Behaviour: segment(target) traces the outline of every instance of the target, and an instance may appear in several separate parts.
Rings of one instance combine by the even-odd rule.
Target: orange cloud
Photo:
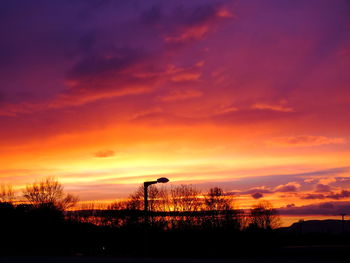
[[[99,151],[94,154],[96,157],[101,158],[111,157],[115,155],[115,152],[112,150],[105,150],[103,151]]]
[[[319,184],[322,184],[327,185],[331,183],[336,182],[336,179],[333,177],[329,177],[331,178],[323,178],[319,180]]]

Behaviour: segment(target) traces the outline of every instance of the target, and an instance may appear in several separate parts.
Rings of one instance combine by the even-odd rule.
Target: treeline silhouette
[[[47,178],[39,182],[28,185],[22,194],[22,202],[16,201],[14,192],[10,186],[0,186],[0,255],[67,255],[102,256],[192,257],[215,258],[224,257],[269,256],[284,255],[286,246],[312,244],[327,242],[327,244],[349,244],[349,234],[337,235],[304,235],[300,232],[279,231],[279,217],[276,210],[267,202],[261,202],[246,212],[235,208],[235,201],[233,197],[224,193],[221,188],[215,187],[203,194],[191,185],[175,186],[169,189],[153,186],[149,187],[149,212],[143,212],[143,187],[138,188],[127,200],[112,203],[103,209],[98,209],[93,203],[82,209],[71,209],[79,202],[76,196],[65,193],[61,184],[53,178]]]
[[[69,217],[75,221],[92,223],[101,226],[107,226],[120,227],[129,226],[133,224],[141,225],[145,223],[146,217],[148,226],[160,227],[164,230],[184,229],[187,228],[195,229],[222,228],[228,228],[236,230],[240,230],[248,228],[253,229],[263,229],[267,230],[275,228],[281,224],[277,212],[269,202],[261,202],[252,208],[248,214],[241,210],[235,208],[235,200],[232,195],[226,195],[221,188],[216,187],[212,188],[205,194],[200,193],[196,188],[191,185],[179,185],[169,188],[158,188],[155,186],[149,186],[149,191],[148,214],[144,213],[144,191],[143,186],[139,187],[126,201],[115,202],[109,205],[104,209],[97,209],[93,203],[86,206],[82,210],[72,211],[68,213]]]

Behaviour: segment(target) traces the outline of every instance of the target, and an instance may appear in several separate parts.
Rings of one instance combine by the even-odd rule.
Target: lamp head
[[[164,177],[159,178],[157,179],[157,183],[165,183],[169,182],[169,179]]]

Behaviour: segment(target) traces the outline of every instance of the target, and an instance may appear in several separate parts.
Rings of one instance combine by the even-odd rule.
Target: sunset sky
[[[144,181],[164,177],[171,179],[168,185],[191,184],[204,191],[213,186],[221,186],[227,194],[236,196],[238,206],[247,207],[262,200],[270,200],[274,206],[292,210],[312,205],[324,209],[328,203],[328,211],[335,211],[337,205],[350,203],[350,2],[346,0],[309,0],[227,1],[223,0],[145,1],[70,1],[66,0],[48,1],[2,0],[0,6],[0,183],[13,185],[19,192],[25,185],[48,176],[54,176],[62,183],[67,191],[79,195],[80,200],[113,200],[126,197]]]

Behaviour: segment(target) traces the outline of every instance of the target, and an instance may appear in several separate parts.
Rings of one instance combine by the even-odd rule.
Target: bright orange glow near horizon
[[[55,176],[64,186],[66,191],[77,194],[82,202],[97,201],[104,202],[128,197],[143,181],[165,176],[171,180],[165,187],[182,184],[192,184],[205,193],[212,186],[222,187],[226,193],[235,196],[238,207],[246,208],[262,200],[267,200],[287,213],[295,214],[310,211],[322,214],[336,214],[346,206],[350,208],[350,73],[350,21],[347,1],[309,1],[296,3],[272,1],[174,1],[161,4],[154,0],[135,4],[107,2],[97,10],[88,4],[45,3],[46,16],[37,16],[42,8],[31,2],[21,16],[17,5],[7,4],[3,23],[11,25],[10,30],[0,29],[1,38],[0,43],[0,183],[13,185],[19,194],[25,185],[49,176]],[[65,20],[55,14],[64,14]]]

